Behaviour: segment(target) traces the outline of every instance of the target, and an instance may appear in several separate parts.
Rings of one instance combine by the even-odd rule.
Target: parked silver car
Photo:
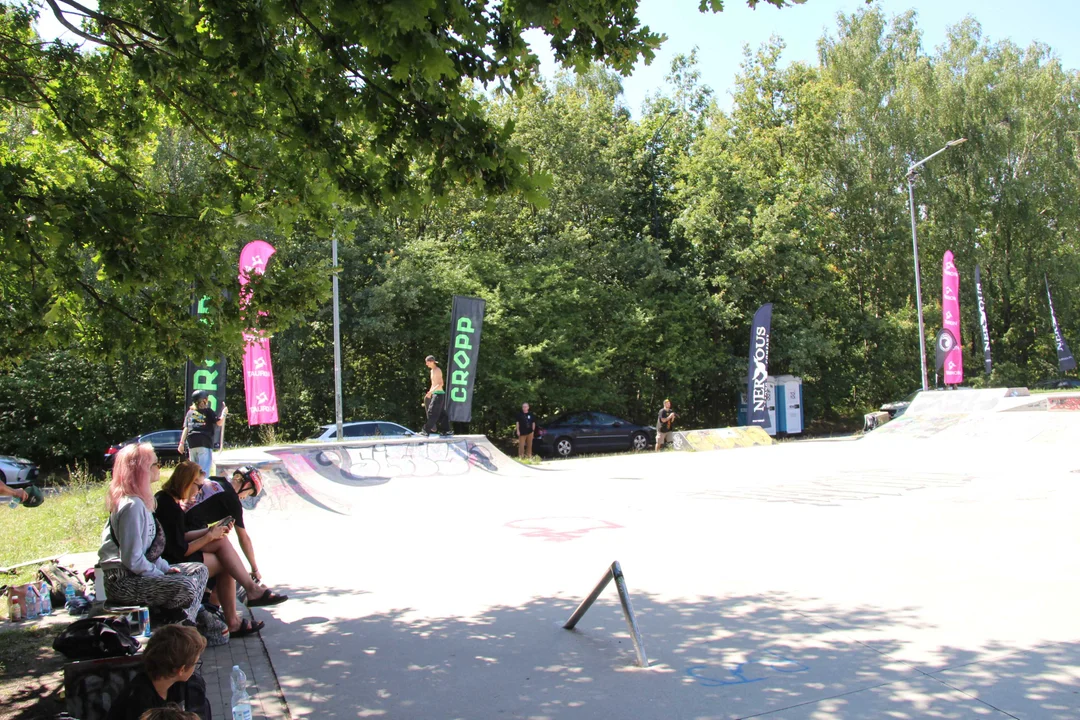
[[[382,437],[401,437],[412,436],[416,433],[396,423],[385,421],[360,421],[343,423],[344,439],[363,439],[367,440]],[[336,424],[328,424],[320,427],[317,431],[307,438],[307,442],[333,442],[337,440],[337,431]]]
[[[39,476],[39,468],[32,462],[23,458],[6,455],[0,455],[0,480],[10,487],[22,487],[30,484]]]

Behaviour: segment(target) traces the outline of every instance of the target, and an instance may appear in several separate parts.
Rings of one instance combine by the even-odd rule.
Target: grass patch
[[[0,506],[0,536],[5,539],[0,545],[0,566],[9,566],[41,558],[71,553],[95,551],[100,547],[102,531],[108,518],[105,502],[108,483],[95,479],[83,465],[70,469],[67,483],[54,492],[49,492],[44,503],[36,508],[17,507],[13,509]],[[0,582],[7,584],[24,584],[36,578],[37,565],[18,569],[15,575],[0,576]],[[171,469],[162,469],[162,482],[171,474]]]
[[[28,626],[4,630],[2,637],[4,642],[0,642],[0,679],[6,679],[25,675],[26,669],[34,660],[52,658],[55,654],[51,647],[53,641],[64,626],[60,625],[41,627]]]

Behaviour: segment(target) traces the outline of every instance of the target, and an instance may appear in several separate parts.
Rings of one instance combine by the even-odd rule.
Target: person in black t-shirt
[[[521,411],[517,416],[515,433],[518,439],[518,458],[526,457],[533,458],[532,446],[536,424],[535,417],[530,411],[530,407],[529,403],[523,403]]]
[[[252,541],[244,522],[242,500],[259,495],[262,489],[262,479],[257,469],[246,465],[234,471],[229,482],[223,477],[201,478],[199,488],[194,497],[181,503],[185,513],[186,526],[190,530],[206,527],[227,517],[233,518],[240,547],[250,566],[252,579],[260,583],[262,578],[256,560]]]
[[[113,701],[107,716],[107,720],[138,720],[145,711],[174,704],[184,710],[196,713],[203,720],[211,718],[210,706],[206,696],[206,684],[196,672],[207,643],[195,628],[178,625],[166,625],[155,630],[147,643],[143,657],[143,670],[134,676],[124,689]]]
[[[665,399],[663,406],[659,413],[658,417],[656,431],[657,433],[655,451],[660,451],[668,439],[668,435],[673,431],[673,425],[674,421],[677,416],[672,407],[670,399]]]
[[[207,476],[211,474],[213,463],[212,451],[217,427],[223,426],[227,412],[227,406],[222,406],[220,416],[209,405],[210,395],[206,390],[197,390],[192,395],[192,404],[186,414],[182,433],[177,450],[183,455],[186,445],[189,459],[199,465]]]

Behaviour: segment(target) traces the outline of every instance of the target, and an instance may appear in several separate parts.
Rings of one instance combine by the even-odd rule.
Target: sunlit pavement
[[[396,475],[383,467],[375,481],[319,482],[306,497],[303,487],[274,486],[248,520],[266,581],[293,596],[288,603],[255,613],[268,622],[263,637],[292,716],[420,718],[834,718],[1080,718],[1080,535],[1077,443],[1010,441],[1007,435],[967,446],[872,437],[851,442],[798,443],[706,453],[650,453],[546,463],[536,470],[496,456],[493,473],[477,463],[432,477],[415,462]],[[639,668],[613,584],[572,632],[560,627],[615,559],[621,563],[651,666]]]

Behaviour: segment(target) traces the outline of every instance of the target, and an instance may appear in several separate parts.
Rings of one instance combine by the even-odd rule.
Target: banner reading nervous
[[[765,428],[770,426],[768,407],[768,389],[767,385],[772,304],[768,303],[758,308],[754,315],[750,343],[747,388],[747,425]]]
[[[471,418],[471,411],[483,320],[486,304],[483,299],[454,295],[453,301],[450,350],[448,359],[446,384],[448,403],[448,417],[451,422],[469,422]]]

